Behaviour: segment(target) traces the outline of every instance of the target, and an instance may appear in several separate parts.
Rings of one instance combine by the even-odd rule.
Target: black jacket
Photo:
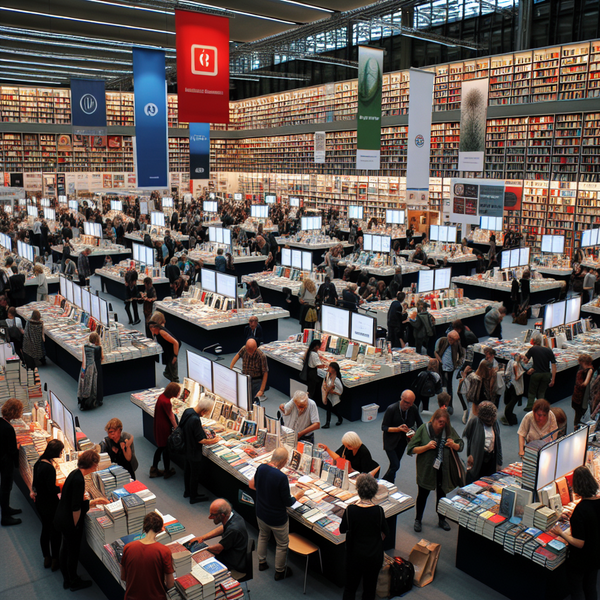
[[[402,452],[406,447],[408,442],[405,432],[392,433],[387,430],[391,427],[397,427],[404,424],[416,431],[416,429],[422,425],[422,419],[417,407],[414,405],[410,407],[406,413],[406,419],[403,415],[398,401],[387,408],[382,422],[383,440],[383,446],[385,451],[396,449],[399,445],[403,447]]]

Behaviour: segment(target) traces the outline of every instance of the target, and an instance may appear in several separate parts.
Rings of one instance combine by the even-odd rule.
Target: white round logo
[[[149,103],[145,105],[144,110],[145,114],[150,117],[155,117],[158,113],[158,107],[153,103]]]
[[[80,107],[83,112],[88,115],[92,114],[97,110],[98,106],[97,100],[93,95],[88,93],[83,96],[80,101]]]

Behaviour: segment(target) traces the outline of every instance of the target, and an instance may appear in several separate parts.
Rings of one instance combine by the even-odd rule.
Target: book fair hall
[[[600,560],[600,227],[600,3],[596,0],[176,0],[4,0],[0,9],[0,598],[63,599],[72,593],[88,600],[383,599],[403,596],[424,600],[598,600]]]

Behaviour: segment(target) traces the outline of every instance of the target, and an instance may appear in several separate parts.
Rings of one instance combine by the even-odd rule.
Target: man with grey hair
[[[190,498],[190,504],[208,500],[207,496],[198,493],[198,485],[201,472],[203,455],[202,450],[202,445],[210,445],[218,442],[220,438],[216,437],[212,439],[207,438],[201,422],[201,417],[207,416],[211,414],[213,406],[213,401],[203,397],[195,407],[186,409],[181,417],[179,426],[183,429],[185,446],[184,455],[184,498]]]
[[[205,549],[218,556],[218,560],[228,568],[235,579],[242,579],[246,574],[246,557],[248,541],[248,535],[244,519],[232,510],[230,503],[222,498],[218,498],[211,504],[208,518],[214,522],[217,527],[207,533],[190,540],[201,543],[216,537],[222,536],[218,543],[209,546]]]
[[[552,387],[555,383],[556,371],[556,359],[552,349],[541,345],[543,339],[540,332],[535,332],[532,336],[531,341],[533,345],[529,349],[525,356],[526,361],[533,360],[532,366],[527,365],[528,368],[527,373],[530,377],[528,393],[528,401],[525,411],[530,412],[536,399],[545,399],[545,394],[548,387]]]
[[[290,492],[288,477],[280,471],[288,462],[288,452],[283,446],[274,450],[271,460],[268,464],[261,464],[249,483],[249,487],[256,491],[256,512],[259,532],[257,552],[259,561],[259,570],[263,571],[269,568],[266,561],[267,555],[267,545],[272,533],[276,543],[274,580],[278,581],[292,575],[291,569],[286,566],[286,558],[289,541],[289,523],[287,509],[303,496],[304,492],[300,489],[293,496]]]
[[[297,390],[291,400],[284,404],[282,403],[279,408],[285,418],[284,423],[285,425],[296,432],[299,441],[306,441],[314,444],[314,431],[320,428],[320,420],[316,403],[310,398],[306,392]]]
[[[452,329],[446,336],[439,339],[436,344],[435,358],[438,360],[443,381],[450,398],[449,414],[453,413],[452,405],[453,393],[453,379],[455,370],[461,367],[465,359],[465,349],[463,349],[460,340],[460,334]]]

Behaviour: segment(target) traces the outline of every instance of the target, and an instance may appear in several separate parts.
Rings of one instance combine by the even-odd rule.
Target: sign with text
[[[326,132],[314,132],[314,163],[325,163],[326,153]]]
[[[105,84],[104,80],[75,79],[71,79],[71,105],[73,134],[96,135],[106,135],[106,107]]]
[[[175,10],[176,34],[178,101],[178,113],[180,121],[194,123],[229,123],[229,22],[227,18],[194,12]]]
[[[356,169],[380,170],[381,129],[381,106],[382,94],[383,60],[384,50],[359,45],[358,98],[357,129],[357,146]]]
[[[504,181],[500,181],[480,179],[452,179],[450,193],[451,198],[450,215],[450,221],[454,223],[475,224],[480,225],[480,216],[493,217],[502,217],[504,208],[504,196],[505,186]]]
[[[189,123],[190,178],[194,180],[205,179],[210,179],[210,123]]]
[[[167,101],[165,70],[165,52],[139,48],[133,48],[134,97],[135,113],[135,131],[134,146],[135,170],[138,188],[151,188],[168,187],[168,148]]]

